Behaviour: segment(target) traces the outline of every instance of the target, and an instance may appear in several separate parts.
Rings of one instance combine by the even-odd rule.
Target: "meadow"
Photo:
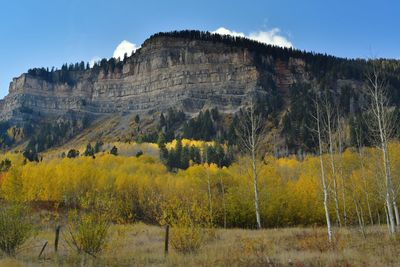
[[[164,255],[164,242],[165,228],[138,223],[127,225],[115,225],[111,227],[109,241],[103,253],[96,258],[86,255],[76,254],[61,238],[58,253],[54,253],[54,228],[42,228],[35,237],[27,242],[16,258],[5,258],[0,261],[0,266],[378,266],[399,266],[398,257],[400,250],[400,239],[390,239],[384,226],[367,227],[367,238],[363,238],[359,231],[353,228],[339,229],[335,232],[335,241],[332,246],[328,245],[325,228],[288,228],[257,230],[231,229],[217,229],[215,238],[209,241],[196,253],[184,254],[176,252],[171,248],[168,255]],[[39,260],[38,256],[43,245],[46,241],[50,242]],[[174,235],[174,229],[171,229],[170,235]]]
[[[115,155],[105,152],[96,153],[95,157],[81,156],[74,158],[61,157],[58,153],[46,154],[41,162],[27,162],[20,153],[8,153],[1,156],[0,192],[2,207],[0,214],[0,248],[2,252],[0,266],[228,266],[399,266],[397,256],[400,252],[400,240],[398,235],[389,235],[383,194],[381,156],[379,150],[372,148],[364,148],[360,151],[349,149],[340,154],[333,154],[337,169],[337,177],[332,176],[329,163],[333,155],[323,155],[322,159],[325,164],[327,181],[331,183],[336,179],[337,203],[330,201],[329,210],[333,225],[333,240],[329,242],[326,230],[320,174],[320,159],[316,156],[278,158],[268,155],[257,161],[262,229],[256,230],[251,163],[248,157],[239,157],[231,166],[220,168],[214,164],[192,164],[185,170],[169,171],[154,154],[158,151],[154,145],[120,144],[116,143],[106,147],[120,145],[121,154]],[[400,143],[391,143],[389,149],[394,183],[397,189],[400,183]],[[4,252],[5,229],[12,229],[17,235],[21,232],[19,227],[27,231],[16,251]],[[54,230],[57,225],[61,226],[59,250],[54,252]],[[165,226],[170,225],[169,254],[164,253]],[[40,256],[40,252],[45,242],[49,242]],[[146,152],[140,155],[134,152],[139,149]],[[6,209],[14,206],[22,209]]]

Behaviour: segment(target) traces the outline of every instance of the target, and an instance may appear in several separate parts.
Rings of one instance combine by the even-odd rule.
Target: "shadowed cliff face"
[[[59,116],[70,110],[89,114],[95,116],[107,115],[118,112],[150,113],[154,111],[165,111],[171,107],[194,113],[206,108],[218,107],[222,111],[229,113],[237,111],[255,90],[266,93],[271,85],[263,84],[261,77],[270,76],[273,82],[285,92],[296,77],[288,70],[289,65],[282,62],[276,64],[268,55],[263,56],[261,66],[255,63],[255,54],[249,50],[206,41],[188,40],[181,38],[157,37],[147,41],[139,51],[124,61],[122,69],[105,72],[101,70],[95,73],[92,69],[81,71],[75,71],[71,72],[72,82],[68,83],[51,82],[28,74],[24,74],[14,79],[10,85],[9,93],[2,102],[0,108],[0,120],[21,120],[21,108],[36,113]],[[304,64],[297,61],[293,61],[297,68],[301,69]]]

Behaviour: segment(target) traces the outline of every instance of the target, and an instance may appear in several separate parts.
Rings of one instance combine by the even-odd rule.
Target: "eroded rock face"
[[[258,103],[268,116],[267,126],[272,128],[270,140],[274,140],[274,148],[293,153],[300,151],[312,151],[312,144],[305,128],[306,119],[309,114],[309,96],[313,97],[321,88],[333,92],[344,116],[358,112],[364,100],[358,93],[363,85],[360,73],[368,69],[367,62],[360,60],[347,60],[330,56],[268,46],[250,40],[216,36],[196,31],[155,34],[149,38],[136,53],[122,61],[105,60],[95,68],[87,69],[81,64],[50,72],[43,69],[35,69],[14,79],[10,85],[9,93],[0,103],[0,126],[7,130],[0,139],[0,148],[6,148],[26,142],[38,151],[43,151],[52,146],[75,140],[79,143],[101,140],[133,140],[139,135],[152,136],[159,128],[160,113],[172,108],[185,111],[185,120],[196,116],[199,111],[217,107],[219,112],[224,114],[224,127],[228,128],[235,112],[247,105],[252,97],[258,97]],[[399,82],[395,72],[388,71],[393,82],[392,91]],[[139,133],[134,121],[139,114],[142,125]],[[179,135],[183,128],[183,122],[172,130]],[[8,136],[8,129],[14,130],[23,134]]]
[[[298,59],[286,62],[275,62],[267,55],[262,56],[262,64],[256,64],[253,53],[246,49],[226,45],[209,41],[189,40],[182,38],[156,37],[145,42],[140,50],[126,60],[121,70],[107,73],[101,71],[94,73],[93,70],[77,71],[72,73],[73,84],[54,83],[26,74],[14,79],[10,85],[9,94],[0,103],[0,120],[17,120],[21,118],[21,114],[29,112],[52,115],[61,115],[70,110],[86,113],[96,116],[100,116],[118,112],[126,112],[145,113],[155,111],[164,111],[171,107],[194,113],[206,108],[217,107],[224,112],[234,112],[244,105],[254,90],[267,91],[269,86],[259,77],[271,76],[278,89],[285,93],[290,85],[297,79],[304,79],[304,62]]]

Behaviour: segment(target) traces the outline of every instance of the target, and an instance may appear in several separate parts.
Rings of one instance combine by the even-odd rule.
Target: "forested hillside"
[[[88,142],[120,141],[155,142],[162,133],[167,141],[182,138],[208,141],[213,140],[233,147],[238,142],[234,130],[237,126],[240,109],[244,109],[253,100],[258,113],[262,114],[264,123],[268,131],[265,149],[277,156],[286,156],[292,154],[302,155],[316,152],[317,143],[311,129],[314,97],[325,95],[326,100],[337,112],[345,133],[342,137],[343,148],[356,145],[355,131],[362,130],[362,145],[371,145],[368,130],[362,118],[368,104],[362,91],[365,86],[367,76],[375,64],[379,66],[387,90],[390,103],[397,115],[400,102],[400,64],[398,60],[382,59],[367,60],[361,59],[349,59],[286,48],[275,47],[240,37],[223,36],[206,32],[188,30],[155,34],[144,42],[141,49],[119,61],[113,58],[100,60],[91,67],[84,63],[65,64],[59,69],[36,68],[30,70],[11,84],[9,96],[5,97],[0,133],[0,143],[3,150],[9,150],[17,146],[31,154],[37,154],[75,139],[79,135]],[[160,83],[160,97],[147,91],[151,83],[136,84],[127,79],[146,78],[148,73],[159,77],[168,65],[172,73],[165,77],[166,85]],[[139,99],[130,98],[132,94],[141,94]],[[114,119],[112,126],[106,124],[110,117]],[[183,71],[185,78],[174,78]],[[112,130],[102,129],[100,125],[106,125]],[[46,90],[51,90],[51,96],[47,96]],[[48,103],[45,96],[54,100]]]

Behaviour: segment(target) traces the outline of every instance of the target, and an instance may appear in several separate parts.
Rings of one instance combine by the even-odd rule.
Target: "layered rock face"
[[[275,62],[267,55],[262,55],[262,64],[256,64],[254,53],[246,49],[209,41],[195,40],[190,40],[183,38],[155,37],[146,41],[140,50],[125,60],[122,69],[111,72],[99,71],[95,72],[91,69],[82,71],[73,71],[71,75],[73,82],[69,84],[49,81],[25,73],[10,83],[9,93],[0,103],[0,120],[19,120],[22,113],[36,113],[52,115],[61,115],[70,110],[95,116],[99,116],[121,112],[148,113],[156,111],[164,111],[171,107],[194,113],[206,108],[216,107],[225,112],[234,112],[244,105],[254,91],[267,91],[267,86],[261,78],[269,75],[281,91],[285,92],[290,85],[304,73],[304,63],[298,60],[289,61],[289,63]]]
[[[138,137],[154,138],[159,129],[160,113],[174,118],[173,111],[167,112],[171,108],[184,111],[186,116],[171,126],[170,130],[179,136],[183,132],[185,120],[195,117],[200,111],[216,107],[223,114],[219,122],[213,121],[221,136],[231,130],[234,116],[230,115],[247,105],[253,97],[257,97],[257,108],[265,117],[276,147],[281,147],[293,153],[297,151],[313,151],[313,141],[307,127],[314,97],[323,93],[328,95],[332,105],[339,107],[345,119],[360,113],[365,103],[361,90],[364,85],[364,74],[375,64],[381,64],[388,81],[388,87],[393,103],[399,105],[400,63],[394,60],[369,62],[361,59],[355,60],[285,48],[273,47],[243,38],[222,36],[196,30],[155,34],[143,43],[141,48],[122,61],[103,60],[91,68],[85,68],[84,63],[64,66],[59,70],[33,69],[13,80],[10,85],[9,93],[0,103],[0,148],[8,148],[29,142],[29,148],[38,151],[72,140],[83,142],[102,140],[133,140]],[[12,131],[23,133],[16,138]],[[140,121],[140,131],[137,121],[138,117]]]

